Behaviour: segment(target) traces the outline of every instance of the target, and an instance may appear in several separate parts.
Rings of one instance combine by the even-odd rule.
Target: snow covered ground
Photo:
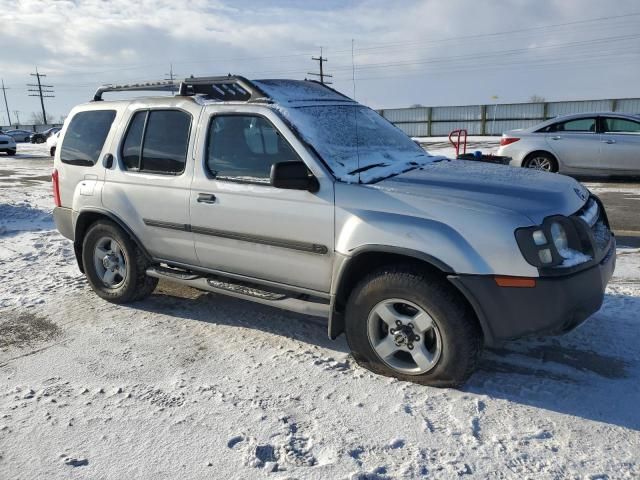
[[[0,155],[0,478],[155,478],[373,479],[426,477],[433,478],[638,478],[640,466],[640,249],[620,247],[618,265],[602,310],[576,331],[562,337],[514,342],[484,354],[479,370],[462,390],[428,388],[377,376],[353,364],[344,339],[328,341],[323,321],[213,294],[163,284],[149,300],[126,306],[108,304],[92,293],[76,266],[71,244],[56,233],[51,217],[50,158],[28,157],[44,153],[43,146],[26,146],[15,160]]]

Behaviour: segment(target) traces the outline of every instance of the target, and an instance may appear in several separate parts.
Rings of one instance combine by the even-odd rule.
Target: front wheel
[[[158,279],[146,276],[147,261],[136,245],[122,229],[110,221],[98,221],[90,227],[85,236],[83,243],[82,260],[86,276],[93,290],[102,298],[114,303],[125,303],[145,298],[152,293],[158,283]]]
[[[16,154],[16,150],[7,150],[7,155],[10,156],[15,156]]]
[[[474,314],[464,299],[445,280],[425,272],[411,265],[383,267],[362,280],[353,291],[348,301],[346,311],[346,337],[353,356],[360,365],[376,373],[422,384],[441,387],[458,386],[465,382],[474,370],[482,348],[482,333]]]

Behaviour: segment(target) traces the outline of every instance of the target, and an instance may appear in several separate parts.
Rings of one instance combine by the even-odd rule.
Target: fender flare
[[[440,271],[445,275],[450,275],[455,274],[454,270],[446,263],[433,256],[423,252],[407,248],[383,245],[370,244],[359,247],[351,251],[349,256],[337,254],[334,270],[334,280],[332,283],[330,307],[328,323],[328,332],[329,338],[334,339],[344,332],[344,313],[338,310],[338,302],[343,300],[341,290],[350,267],[359,256],[366,253],[386,253],[404,256],[405,257],[422,261],[430,265]]]
[[[84,274],[84,268],[82,264],[82,245],[85,233],[89,225],[85,226],[83,220],[89,215],[99,215],[116,223],[133,241],[146,258],[150,261],[153,261],[153,257],[149,253],[144,246],[133,232],[133,231],[121,218],[109,211],[104,209],[93,207],[82,209],[74,220],[74,251],[79,268]],[[84,227],[80,233],[79,227]]]

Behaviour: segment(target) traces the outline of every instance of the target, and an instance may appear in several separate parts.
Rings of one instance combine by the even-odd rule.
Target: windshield
[[[306,142],[312,145],[338,179],[347,182],[357,182],[370,183],[397,174],[438,159],[429,155],[405,134],[372,110],[361,105],[354,105],[329,105],[290,107],[282,110],[285,115],[299,132]]]

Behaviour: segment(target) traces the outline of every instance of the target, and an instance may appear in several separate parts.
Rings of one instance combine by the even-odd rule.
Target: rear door
[[[546,139],[550,148],[559,160],[562,166],[572,169],[594,169],[598,167],[599,162],[600,140],[596,130],[596,117],[591,117],[574,119],[556,123],[547,128]]]
[[[600,158],[600,164],[602,169],[627,172],[640,173],[640,121],[619,117],[610,117],[604,116],[600,118],[601,133],[600,138],[600,149],[601,153]]]
[[[195,265],[196,261],[192,235],[189,230],[189,191],[193,171],[192,148],[196,125],[202,108],[189,99],[163,102],[154,101],[151,107],[146,103],[132,103],[120,128],[119,141],[113,142],[110,152],[114,157],[113,166],[107,170],[102,196],[104,206],[110,211],[118,215],[133,230],[150,254],[159,259]]]
[[[248,106],[206,107],[201,124],[202,137],[198,141],[198,151],[191,197],[191,221],[198,258],[202,267],[320,292],[328,292],[330,288],[334,246],[334,199],[333,180],[313,159],[302,144],[275,113],[267,109]],[[271,186],[269,179],[272,163],[302,159],[320,182],[319,192],[280,189]]]

